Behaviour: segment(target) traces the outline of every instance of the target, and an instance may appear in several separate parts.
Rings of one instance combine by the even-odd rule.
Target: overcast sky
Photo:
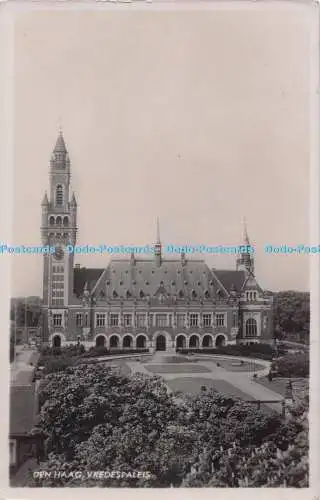
[[[309,79],[310,59],[309,42],[310,24],[307,15],[299,10],[262,10],[255,5],[254,11],[145,12],[38,12],[20,15],[15,24],[15,80],[14,236],[12,244],[40,244],[41,200],[49,185],[49,160],[61,123],[71,160],[72,184],[78,202],[79,244],[125,244],[142,245],[155,242],[156,216],[160,217],[162,243],[216,245],[241,243],[242,219],[246,216],[249,235],[256,248],[256,268],[258,280],[264,288],[274,290],[308,290],[308,258],[301,256],[271,256],[264,253],[263,244],[308,244],[309,176]],[[42,258],[37,256],[16,256],[12,258],[13,270],[12,295],[42,295]],[[80,256],[75,260],[85,266],[106,267],[110,257],[106,255]],[[235,257],[207,256],[207,264],[219,268],[234,268]]]

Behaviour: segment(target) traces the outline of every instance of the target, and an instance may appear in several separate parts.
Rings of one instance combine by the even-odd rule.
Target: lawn
[[[286,392],[286,387],[289,380],[288,378],[273,378],[272,383],[265,377],[263,377],[254,381],[276,392],[285,398]],[[296,393],[299,391],[299,387],[302,383],[302,391],[308,391],[308,382],[306,379],[292,378],[291,380],[293,385],[294,393]]]
[[[205,385],[208,389],[213,388],[222,393],[228,396],[240,398],[246,400],[253,400],[253,398],[238,389],[229,383],[221,379],[215,380],[204,378],[188,378],[176,378],[172,380],[166,380],[166,383],[172,391],[181,391],[185,393],[193,394],[197,394],[201,392],[201,387]]]
[[[245,361],[243,365],[240,365],[239,361],[235,360],[220,359],[216,361],[212,360],[216,363],[219,363],[221,367],[228,371],[233,372],[248,372],[259,371],[263,369],[265,367],[257,363],[250,362],[246,362]]]
[[[209,369],[203,366],[195,364],[185,363],[186,364],[180,363],[182,364],[154,364],[144,365],[145,369],[152,373],[160,374],[175,373],[210,373]]]

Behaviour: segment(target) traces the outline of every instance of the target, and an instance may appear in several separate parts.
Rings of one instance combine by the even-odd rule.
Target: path
[[[281,399],[281,396],[277,393],[255,382],[252,378],[252,372],[230,372],[223,368],[217,366],[213,359],[212,361],[201,361],[201,364],[210,370],[210,372],[200,373],[164,373],[158,374],[165,380],[172,380],[178,378],[196,378],[216,380],[220,379],[224,380],[252,398],[256,400],[270,401]],[[149,376],[157,375],[148,371],[142,363],[134,362],[125,362],[130,368],[133,373],[142,373]],[[264,404],[279,413],[283,412],[281,403],[267,403]],[[160,363],[160,357],[156,361],[154,360],[150,363],[145,363],[146,366]],[[269,362],[267,367],[264,371],[269,370]],[[165,362],[164,358],[161,362]]]
[[[36,362],[40,355],[36,349],[17,349],[15,361],[10,365],[10,380],[11,384],[19,383],[20,386],[19,377],[23,371],[27,375],[31,375],[34,370]],[[31,361],[34,365],[29,365]]]

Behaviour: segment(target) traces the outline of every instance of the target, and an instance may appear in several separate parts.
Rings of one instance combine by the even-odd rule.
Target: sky
[[[274,291],[291,289],[308,290],[308,257],[301,255],[269,255],[264,252],[264,244],[283,245],[309,244],[309,231],[310,43],[310,14],[296,9],[256,8],[251,10],[173,11],[40,11],[16,15],[14,38],[14,124],[13,235],[10,244],[40,245],[41,203],[45,190],[49,190],[49,160],[61,125],[71,160],[72,184],[78,203],[78,245],[154,244],[156,236],[156,217],[160,217],[160,231],[163,244],[237,245],[242,241],[242,220],[246,218],[250,240],[256,249],[255,258],[256,276],[262,287]],[[12,256],[12,295],[42,295],[42,260],[40,256]],[[235,256],[211,255],[196,255],[215,268],[235,268]],[[75,261],[86,267],[107,267],[110,255],[80,255]]]

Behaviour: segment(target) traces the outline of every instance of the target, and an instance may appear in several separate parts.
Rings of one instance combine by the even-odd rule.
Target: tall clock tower
[[[44,254],[43,281],[43,340],[48,341],[56,332],[62,339],[67,340],[67,325],[68,307],[73,291],[73,278],[74,256],[66,251],[66,245],[75,245],[77,230],[77,205],[74,193],[70,196],[70,161],[63,136],[60,130],[50,161],[50,179],[49,200],[46,192],[42,204],[42,225],[41,229],[42,245],[56,248],[54,253]]]

